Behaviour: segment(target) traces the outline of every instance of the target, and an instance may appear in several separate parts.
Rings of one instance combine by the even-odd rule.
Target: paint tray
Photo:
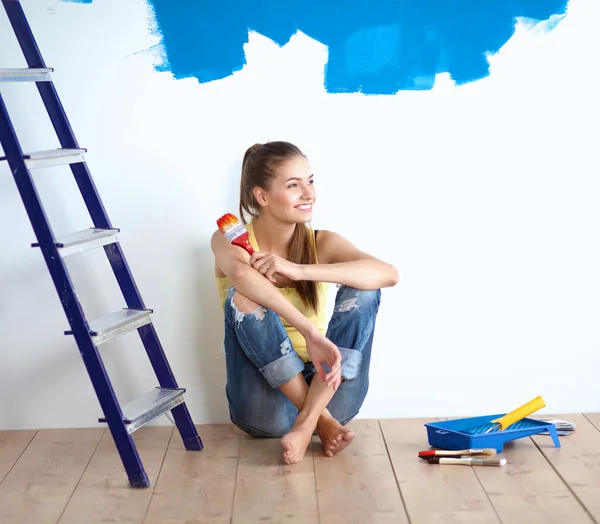
[[[561,447],[555,425],[551,423],[533,419],[525,418],[513,424],[502,431],[495,429],[488,433],[484,432],[494,425],[490,422],[506,414],[497,414],[478,417],[465,418],[445,421],[438,421],[425,424],[427,431],[430,446],[446,450],[453,450],[491,448],[495,448],[497,452],[501,452],[505,443],[513,440],[547,432],[552,438],[555,447]]]

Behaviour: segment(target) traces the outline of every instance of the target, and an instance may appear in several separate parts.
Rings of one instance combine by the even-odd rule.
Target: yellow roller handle
[[[540,395],[522,406],[497,419],[490,421],[493,423],[498,423],[501,430],[504,430],[511,425],[526,417],[532,413],[546,406],[545,402]]]

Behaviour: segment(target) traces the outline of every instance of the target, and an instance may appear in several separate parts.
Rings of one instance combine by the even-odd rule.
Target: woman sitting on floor
[[[382,288],[396,285],[399,275],[394,267],[359,250],[338,234],[327,230],[314,231],[309,227],[316,198],[313,175],[307,159],[297,147],[287,142],[270,142],[248,148],[243,159],[240,199],[240,213],[245,224],[244,212],[253,219],[246,227],[255,253],[251,256],[244,250],[229,243],[221,231],[215,231],[211,243],[215,258],[216,274],[225,320],[225,343],[227,378],[227,394],[232,422],[250,435],[258,437],[281,437],[284,461],[290,465],[302,459],[315,431],[322,441],[325,454],[330,457],[348,446],[355,436],[345,425],[357,415],[367,393],[372,342]],[[325,318],[326,283],[339,284],[333,314],[328,324]]]

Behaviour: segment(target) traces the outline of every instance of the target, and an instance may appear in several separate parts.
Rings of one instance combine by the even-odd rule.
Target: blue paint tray
[[[426,423],[427,433],[430,446],[446,450],[452,450],[494,448],[497,452],[501,452],[506,442],[533,435],[548,432],[552,438],[555,447],[561,447],[555,425],[551,423],[527,418],[521,420],[508,427],[503,431],[495,429],[488,433],[484,432],[494,425],[490,421],[501,417],[506,414],[484,416]]]

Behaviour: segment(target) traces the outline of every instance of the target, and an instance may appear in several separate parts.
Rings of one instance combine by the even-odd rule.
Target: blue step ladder
[[[78,347],[104,415],[98,422],[107,422],[132,488],[147,488],[150,483],[132,437],[133,432],[170,410],[186,450],[203,450],[203,444],[189,413],[183,397],[185,389],[179,387],[168,362],[150,317],[152,311],[145,306],[117,238],[118,229],[112,226],[84,159],[85,150],[79,146],[51,78],[52,69],[46,67],[19,0],[1,0],[29,68],[22,69],[0,69],[0,82],[35,82],[61,145],[60,149],[24,154],[0,92],[0,141],[4,154],[0,161],[7,161],[24,204],[37,241],[31,245],[40,248],[71,329],[64,333],[73,336]],[[63,258],[102,246],[123,294],[127,307],[94,321],[88,321],[78,299]],[[134,330],[138,332],[160,386],[128,404],[120,406],[101,358],[98,348],[105,341]],[[55,238],[36,189],[31,170],[58,165],[69,165],[84,200],[94,227],[59,238]]]

